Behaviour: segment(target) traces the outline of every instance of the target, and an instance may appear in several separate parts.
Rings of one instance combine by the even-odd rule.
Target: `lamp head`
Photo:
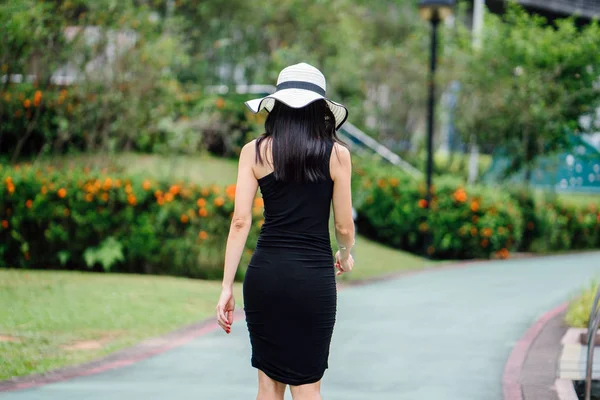
[[[419,0],[419,10],[421,18],[427,21],[443,21],[451,15],[452,15],[455,1],[453,0]]]

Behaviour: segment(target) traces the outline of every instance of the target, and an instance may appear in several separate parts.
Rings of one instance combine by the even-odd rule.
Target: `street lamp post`
[[[432,198],[433,149],[434,122],[435,120],[435,75],[437,64],[438,30],[439,24],[452,14],[452,10],[454,5],[454,0],[421,0],[419,3],[419,10],[421,18],[430,22],[432,28],[430,62],[430,74],[428,84],[429,88],[427,124],[427,148],[426,183],[427,187],[426,208],[429,210]],[[429,238],[426,242],[426,250],[428,253]]]

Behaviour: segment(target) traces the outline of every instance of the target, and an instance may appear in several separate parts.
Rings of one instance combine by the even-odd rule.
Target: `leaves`
[[[111,267],[118,262],[124,261],[123,248],[122,244],[112,236],[107,238],[97,247],[88,247],[83,254],[83,256],[88,268],[92,268],[96,263],[100,263],[106,272],[110,271]]]

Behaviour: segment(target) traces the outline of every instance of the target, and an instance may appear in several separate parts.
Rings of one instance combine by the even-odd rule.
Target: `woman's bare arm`
[[[223,288],[231,289],[234,279],[250,229],[252,221],[252,210],[253,202],[257,192],[258,184],[252,168],[254,163],[255,153],[254,141],[245,145],[241,152],[239,161],[237,182],[236,186],[234,211],[227,242],[224,267]]]
[[[336,149],[332,158],[331,164],[332,178],[334,182],[333,195],[332,199],[335,225],[335,233],[336,239],[340,248],[340,259],[345,260],[350,257],[350,250],[354,243],[355,230],[352,215],[351,180],[352,169],[350,152],[346,147],[336,144]]]

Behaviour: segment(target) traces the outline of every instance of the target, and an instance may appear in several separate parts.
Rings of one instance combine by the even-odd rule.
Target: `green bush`
[[[355,172],[353,180],[353,196],[358,215],[357,225],[361,232],[379,241],[395,247],[416,253],[429,253],[432,257],[454,259],[498,257],[505,258],[513,251],[549,252],[553,251],[600,248],[600,213],[597,206],[592,204],[586,206],[566,205],[556,197],[536,201],[532,194],[524,189],[472,186],[466,186],[462,180],[446,175],[435,178],[434,193],[430,212],[426,212],[426,186],[395,168],[355,157]],[[426,244],[429,235],[432,241]]]
[[[124,176],[114,171],[93,171],[83,168],[64,170],[26,166],[17,166],[13,168],[3,167],[0,171],[0,267],[87,269],[141,273],[170,274],[206,278],[216,278],[222,274],[224,250],[233,209],[234,185],[222,188],[216,186],[202,187],[182,182],[156,181],[139,176]],[[254,248],[259,228],[262,223],[262,199],[256,198],[254,210],[256,216],[244,256],[246,262]]]
[[[568,325],[572,327],[583,328],[587,328],[589,321],[589,316],[593,303],[593,302],[598,286],[598,282],[592,282],[589,287],[582,290],[581,295],[574,299],[569,303],[567,313],[565,317],[565,320]]]
[[[518,205],[508,194],[480,187],[464,187],[457,179],[447,178],[436,179],[430,213],[426,209],[426,185],[422,182],[418,182],[390,168],[359,167],[355,167],[357,177],[354,182],[354,187],[358,219],[358,228],[364,233],[394,247],[417,253],[427,252],[431,256],[437,258],[455,258],[460,259],[489,257],[495,255],[505,258],[511,250],[516,248],[522,239],[523,217]],[[426,240],[430,235],[431,241],[425,250]]]

